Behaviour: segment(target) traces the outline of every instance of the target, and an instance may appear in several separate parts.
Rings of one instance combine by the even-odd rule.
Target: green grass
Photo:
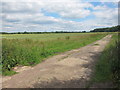
[[[2,69],[3,75],[11,75],[11,73],[14,74],[14,71],[13,73],[12,68],[18,65],[29,65],[33,66],[41,62],[46,58],[49,56],[52,56],[58,54],[58,53],[67,51],[73,49],[79,48],[86,45],[91,43],[104,37],[107,33],[85,33],[87,34],[79,33],[70,33],[66,34],[34,34],[28,35],[30,34],[22,35],[15,34],[7,35],[2,35],[7,37],[5,38],[3,38],[2,41]]]
[[[1,73],[5,76],[9,76],[7,75],[11,76],[17,73],[17,72],[10,70],[12,71],[7,70],[5,71],[3,72],[5,73]]]
[[[99,60],[96,65],[94,74],[92,80],[91,79],[92,84],[94,83],[98,83],[111,82],[115,83],[116,87],[120,86],[120,67],[119,63],[120,65],[120,60],[117,59],[119,59],[118,56],[118,46],[120,46],[120,41],[118,41],[118,35],[117,34],[113,35],[113,36],[110,42],[106,47],[104,51],[102,53]]]

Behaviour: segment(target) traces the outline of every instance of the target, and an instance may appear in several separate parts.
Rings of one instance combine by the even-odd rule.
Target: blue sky
[[[98,2],[85,2],[82,0],[39,0],[33,1],[35,0],[31,0],[24,2],[19,2],[15,0],[13,2],[3,1],[2,2],[2,12],[0,16],[2,17],[2,27],[0,27],[2,31],[7,32],[17,32],[30,31],[34,32],[43,31],[82,31],[86,30],[87,31],[91,30],[95,28],[105,27],[109,27],[114,26],[118,24],[117,19],[118,21],[117,15],[118,17],[118,3],[116,2],[103,2],[102,0]]]

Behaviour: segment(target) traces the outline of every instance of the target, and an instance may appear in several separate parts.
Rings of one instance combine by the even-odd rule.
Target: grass
[[[2,35],[7,37],[5,38],[3,38],[2,41],[2,74],[5,75],[11,75],[16,73],[13,70],[12,72],[12,68],[18,65],[21,65],[26,66],[24,65],[30,66],[28,65],[33,66],[41,62],[46,58],[50,56],[52,56],[58,54],[58,53],[67,51],[73,49],[79,48],[86,45],[91,43],[104,37],[107,33],[91,33],[81,34],[79,33],[73,34],[69,33],[71,34],[39,34],[28,35],[21,35]],[[45,38],[45,36],[49,36]]]
[[[113,82],[115,85],[115,87],[120,88],[120,67],[119,63],[120,65],[120,59],[119,61],[118,55],[120,55],[118,51],[120,49],[119,45],[120,47],[120,40],[119,42],[120,38],[118,41],[118,34],[117,34],[113,35],[113,36],[110,42],[106,47],[105,49],[102,53],[99,60],[96,65],[95,70],[93,77],[91,81],[92,85],[94,83],[100,83],[109,82]]]
[[[96,43],[96,44],[93,45],[100,45]]]
[[[38,40],[45,41],[58,39],[58,40],[62,38],[69,38],[71,36],[77,36],[82,35],[80,36],[84,35],[83,36],[87,34],[83,33],[68,33],[70,34],[62,33],[53,33],[51,34],[4,34],[3,33],[2,38],[11,39],[27,39]],[[94,33],[90,33],[88,34],[92,34]]]
[[[5,73],[1,73],[5,76],[9,76],[7,75],[11,76],[17,73],[18,72],[16,72],[12,70],[11,71],[7,70],[5,71],[3,72]]]

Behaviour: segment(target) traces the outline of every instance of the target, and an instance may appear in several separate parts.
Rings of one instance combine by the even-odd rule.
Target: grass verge
[[[120,49],[120,37],[118,37],[118,34],[117,34],[113,35],[113,36],[110,42],[106,47],[104,51],[102,53],[99,60],[96,65],[94,75],[92,76],[91,85],[95,83],[99,83],[112,82],[114,83],[115,88],[120,88],[120,62],[119,58],[120,52],[119,53]]]

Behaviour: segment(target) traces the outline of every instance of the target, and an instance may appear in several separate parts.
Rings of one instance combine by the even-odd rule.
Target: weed
[[[100,45],[96,43],[96,44],[93,45]]]
[[[102,53],[100,57],[100,59],[96,65],[95,71],[93,77],[91,81],[93,82],[91,83],[100,82],[104,82],[102,83],[107,82],[111,81],[109,82],[114,82],[116,87],[119,88],[120,88],[120,67],[119,63],[120,65],[120,59],[119,61],[118,55],[120,55],[119,48],[120,50],[120,41],[118,41],[118,37],[117,35],[113,35],[113,36],[110,42]]]
[[[69,40],[70,38],[70,36],[66,36],[66,40]]]

